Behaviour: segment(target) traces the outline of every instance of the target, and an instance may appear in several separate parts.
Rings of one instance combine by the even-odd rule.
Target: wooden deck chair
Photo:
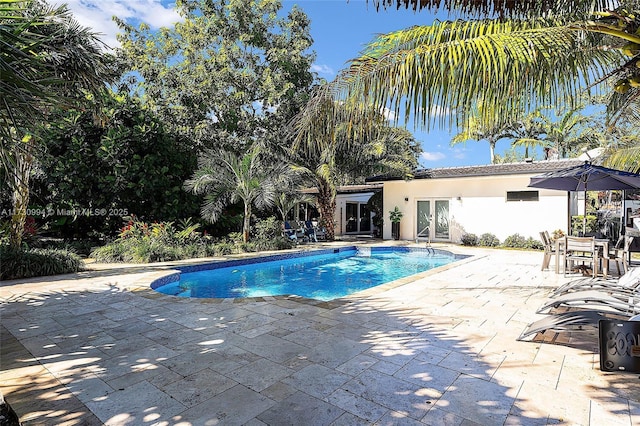
[[[617,270],[620,275],[628,273],[629,267],[629,250],[633,237],[622,236],[618,241],[615,246],[612,252],[608,254],[608,262],[615,262]]]
[[[591,271],[590,275],[596,278],[598,271],[598,252],[595,246],[595,239],[592,237],[580,237],[566,236],[565,253],[565,261],[567,264],[569,271],[574,271],[574,264],[581,263],[583,270]],[[567,270],[565,267],[565,275]],[[590,270],[588,267],[590,265]]]

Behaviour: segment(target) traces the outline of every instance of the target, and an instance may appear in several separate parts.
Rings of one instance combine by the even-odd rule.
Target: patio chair
[[[284,221],[283,226],[283,236],[287,237],[290,241],[295,243],[296,245],[298,241],[298,239],[297,234],[295,230],[296,229],[293,229],[288,221]]]
[[[548,232],[549,231],[541,231],[540,234],[541,240],[544,246],[544,254],[541,271],[549,268],[550,261],[552,256],[556,256],[556,266],[555,264],[556,273],[559,273],[559,261],[558,263],[559,255],[564,255],[564,247],[557,248],[554,240],[552,240]],[[560,253],[557,253],[559,249]]]
[[[615,262],[616,266],[617,272],[621,275],[628,272],[629,268],[629,250],[633,237],[621,236],[612,251],[608,255],[608,262]]]
[[[579,237],[567,236],[565,246],[565,262],[567,263],[569,271],[574,271],[574,263],[582,263],[583,269],[589,270],[587,266],[588,265],[592,266],[590,270],[593,277],[597,277],[598,269],[599,254],[596,249],[594,237]],[[567,269],[565,267],[565,275]]]
[[[316,238],[321,240],[326,241],[327,239],[326,229],[324,227],[318,226],[314,226]]]
[[[304,233],[307,238],[311,241],[318,242],[318,239],[317,239],[315,227],[314,227],[312,222],[310,221],[305,221],[304,224]]]

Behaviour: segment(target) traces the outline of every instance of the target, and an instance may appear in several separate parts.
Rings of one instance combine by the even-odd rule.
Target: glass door
[[[435,200],[435,239],[450,239],[449,228],[449,200]]]
[[[367,204],[360,204],[360,221],[359,232],[367,232],[367,233],[371,231],[371,212]]]
[[[427,200],[428,201],[417,201],[417,223],[416,236],[419,237],[430,238],[431,211],[431,202]]]
[[[449,200],[419,200],[417,203],[416,238],[422,238],[448,240],[450,239],[449,220]]]
[[[346,203],[346,232],[349,233],[358,232],[358,203]]]

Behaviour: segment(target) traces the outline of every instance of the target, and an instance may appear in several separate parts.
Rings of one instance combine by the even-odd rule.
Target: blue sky
[[[313,49],[317,55],[314,71],[327,80],[332,80],[347,61],[357,56],[364,46],[378,34],[385,33],[416,25],[429,25],[435,18],[446,19],[446,14],[437,15],[428,11],[417,12],[393,9],[376,11],[373,4],[368,4],[363,0],[283,0],[283,10],[288,10],[296,4],[311,18],[311,32],[315,43]],[[80,23],[104,35],[103,40],[110,46],[116,46],[117,27],[110,18],[115,15],[130,22],[145,22],[153,28],[168,26],[180,18],[173,9],[171,0],[48,0],[53,4],[67,3]],[[421,166],[426,168],[487,164],[490,162],[488,142],[471,141],[451,147],[450,142],[452,135],[447,129],[434,128],[428,132],[413,128],[413,123],[409,123],[408,128],[422,144],[423,152],[420,160]],[[501,155],[509,146],[508,141],[498,142],[496,153]]]

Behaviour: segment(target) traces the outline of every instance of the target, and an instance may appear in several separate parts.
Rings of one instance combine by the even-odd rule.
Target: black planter
[[[400,223],[398,222],[393,222],[392,225],[392,236],[394,240],[399,240],[400,238]]]

